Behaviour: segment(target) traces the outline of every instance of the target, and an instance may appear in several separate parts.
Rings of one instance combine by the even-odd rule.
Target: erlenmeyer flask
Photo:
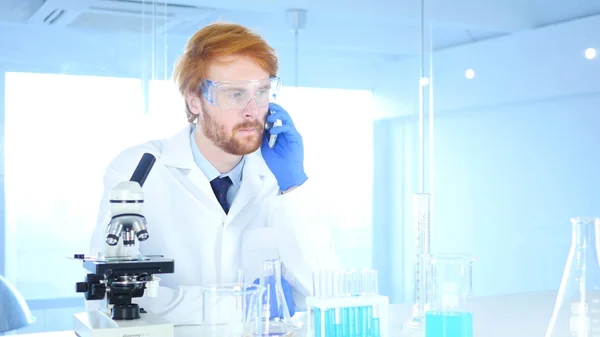
[[[600,268],[598,254],[599,250],[597,245],[600,241],[600,219],[594,218],[577,217],[571,219],[572,229],[572,241],[554,308],[545,337],[600,337]]]
[[[266,288],[263,297],[262,308],[265,321],[264,327],[263,336],[293,336],[293,326],[289,309],[286,301],[282,283],[282,267],[280,259],[270,259],[263,262],[263,274],[260,281],[260,285]]]

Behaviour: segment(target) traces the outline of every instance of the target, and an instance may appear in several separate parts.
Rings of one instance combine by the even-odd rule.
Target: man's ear
[[[184,94],[184,96],[187,106],[191,113],[197,116],[199,115],[202,110],[202,108],[201,99],[195,95],[188,93]]]

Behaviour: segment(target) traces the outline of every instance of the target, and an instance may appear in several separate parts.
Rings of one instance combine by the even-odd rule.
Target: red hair
[[[278,69],[278,60],[273,48],[269,46],[261,36],[240,25],[228,23],[214,23],[203,28],[194,34],[187,43],[183,54],[176,63],[173,76],[181,94],[192,93],[198,93],[201,83],[205,80],[208,66],[217,58],[230,55],[241,55],[249,57],[271,76],[276,76]],[[193,122],[196,117],[186,108],[189,122]]]

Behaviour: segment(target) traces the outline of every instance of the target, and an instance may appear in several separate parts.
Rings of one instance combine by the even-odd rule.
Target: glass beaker
[[[600,268],[598,254],[598,247],[600,231],[600,218],[576,217],[570,219],[572,231],[571,245],[551,318],[546,333],[545,337],[600,337]]]
[[[263,327],[263,323],[261,307],[261,298],[265,291],[264,287],[254,284],[248,284],[233,283],[229,284],[220,284],[202,288],[203,300],[203,328],[204,332],[203,336],[210,337],[241,337],[262,336]]]
[[[469,255],[439,254],[424,255],[424,269],[426,276],[427,289],[425,309],[425,337],[473,337],[473,323],[471,303],[472,299],[472,266],[475,259]]]
[[[263,325],[263,334],[269,336],[292,336],[294,326],[291,318],[290,311],[285,296],[282,284],[282,265],[280,259],[268,259],[263,262],[263,273],[260,280],[260,285],[266,289],[262,297],[261,309],[263,318],[265,321]]]

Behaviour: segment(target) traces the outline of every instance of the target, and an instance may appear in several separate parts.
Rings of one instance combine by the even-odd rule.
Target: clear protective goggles
[[[243,109],[253,98],[259,107],[267,107],[271,101],[274,100],[281,86],[281,79],[277,77],[272,77],[267,79],[243,81],[229,82],[218,82],[207,80],[202,83],[201,89],[204,96],[211,104],[225,110],[238,109]]]

